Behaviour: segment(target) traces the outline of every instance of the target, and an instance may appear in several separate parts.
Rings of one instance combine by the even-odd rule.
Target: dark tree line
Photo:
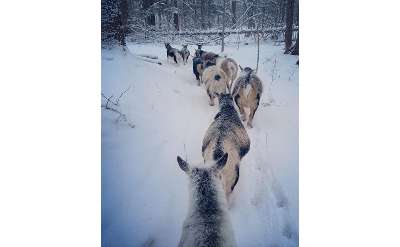
[[[127,0],[101,0],[101,37],[103,44],[110,44],[108,45],[118,44],[122,46],[126,46],[126,36],[127,38],[129,28],[128,23],[128,4]]]
[[[143,39],[154,39],[163,34],[167,34],[209,32],[219,32],[222,47],[224,44],[223,40],[226,36],[226,32],[231,33],[238,31],[249,30],[264,38],[266,31],[275,28],[279,28],[284,29],[285,53],[293,53],[296,49],[298,54],[298,38],[293,46],[293,26],[298,26],[299,21],[298,14],[298,0],[184,0],[102,0],[102,40],[103,44],[119,44],[123,46],[126,44],[126,37],[139,37]],[[277,34],[270,37],[275,39]]]
[[[285,41],[285,53],[287,54],[298,55],[299,53],[299,35],[297,35],[297,39],[294,46],[292,46],[292,36],[294,19],[295,11],[295,0],[287,0],[286,11],[286,20]],[[297,11],[298,13],[298,8]]]

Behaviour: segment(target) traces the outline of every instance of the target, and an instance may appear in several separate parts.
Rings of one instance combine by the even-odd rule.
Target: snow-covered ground
[[[136,127],[132,128],[122,121],[115,123],[117,116],[114,112],[102,110],[102,246],[176,246],[180,238],[182,224],[188,210],[188,178],[178,167],[176,156],[186,157],[189,162],[202,162],[201,145],[205,133],[218,109],[218,105],[211,107],[204,89],[198,86],[192,71],[191,61],[186,65],[176,65],[166,61],[166,53],[163,44],[128,45],[130,53],[124,55],[118,49],[102,51],[102,91],[105,95],[118,97],[125,89],[130,88],[120,101],[120,109]],[[236,240],[239,246],[247,247],[258,246],[298,246],[298,75],[297,56],[283,55],[281,46],[275,46],[269,43],[263,43],[260,48],[260,67],[258,73],[264,84],[264,93],[261,98],[261,103],[255,115],[252,130],[246,127],[251,140],[250,152],[243,158],[240,168],[240,177],[233,194],[233,204],[230,210]],[[255,68],[256,58],[256,46],[252,44],[238,48],[234,45],[226,47],[226,54],[242,65]],[[132,54],[150,54],[158,56],[163,64],[159,65],[145,62],[138,59]],[[204,50],[219,52],[219,46],[203,46]],[[195,47],[190,46],[191,54]]]

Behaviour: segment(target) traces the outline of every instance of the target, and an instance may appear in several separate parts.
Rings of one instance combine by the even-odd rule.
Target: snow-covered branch
[[[135,126],[128,118],[120,109],[118,109],[120,105],[119,102],[120,100],[126,93],[130,88],[130,85],[127,89],[122,92],[121,93],[119,97],[114,100],[113,101],[114,96],[112,95],[108,97],[103,94],[105,93],[102,93],[102,97],[104,101],[101,106],[104,109],[112,112],[118,115],[115,121],[117,123],[121,121],[125,122],[129,127],[134,128]]]

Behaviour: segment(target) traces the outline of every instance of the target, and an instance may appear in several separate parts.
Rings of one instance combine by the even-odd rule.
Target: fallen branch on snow
[[[146,62],[153,63],[160,65],[162,65],[162,63],[160,61],[151,59],[144,57],[139,56],[137,55],[136,57],[141,60]]]
[[[122,92],[118,98],[114,101],[113,102],[113,97],[115,96],[111,95],[110,97],[106,97],[102,92],[102,96],[105,100],[106,101],[105,104],[102,104],[101,107],[106,110],[108,110],[117,114],[118,116],[116,120],[114,121],[117,123],[121,121],[126,122],[129,127],[134,128],[135,126],[127,117],[126,115],[116,108],[117,107],[119,106],[119,101],[124,94],[131,88],[129,86],[129,88]]]
[[[114,101],[112,101],[113,96],[114,97],[113,95],[109,97],[106,97],[102,92],[102,96],[106,101],[107,99],[107,102],[111,103],[115,106],[119,106],[119,101],[122,97],[131,87],[130,85],[127,89],[122,92],[118,98]]]
[[[147,58],[152,59],[158,59],[158,56],[151,55],[147,54],[134,54],[134,55]]]
[[[132,87],[130,86],[124,91],[123,91],[117,99],[116,102],[116,103],[119,107],[119,101],[126,92],[127,94],[127,91]]]

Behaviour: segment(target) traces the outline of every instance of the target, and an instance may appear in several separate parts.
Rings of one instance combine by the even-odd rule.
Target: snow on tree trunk
[[[117,44],[124,46],[126,45],[126,40],[125,40],[128,30],[127,20],[128,16],[128,5],[127,0],[102,0],[101,21],[101,29],[102,41],[103,45],[109,46],[113,46]]]
[[[256,73],[258,72],[259,62],[260,46],[260,34],[261,33],[257,32],[257,56],[256,69]]]
[[[120,13],[120,17],[121,21],[120,22],[120,26],[119,40],[121,46],[125,47],[126,45],[126,40],[128,24],[127,25],[128,13],[128,4],[127,0],[120,0],[119,9]]]
[[[286,9],[286,22],[285,41],[285,54],[287,54],[292,46],[292,35],[293,23],[294,5],[294,0],[287,0]]]
[[[221,52],[224,52],[225,41],[224,39],[225,33],[226,17],[226,0],[223,0],[223,8],[222,25],[222,37],[221,48]]]
[[[237,2],[238,1],[234,0],[232,2],[232,24],[236,24],[237,18]]]
[[[201,1],[201,7],[200,5],[201,15],[201,25],[202,29],[205,29],[206,28],[205,13],[205,1]]]
[[[291,54],[294,55],[299,55],[299,34],[298,34],[296,42],[293,49],[292,50]]]

